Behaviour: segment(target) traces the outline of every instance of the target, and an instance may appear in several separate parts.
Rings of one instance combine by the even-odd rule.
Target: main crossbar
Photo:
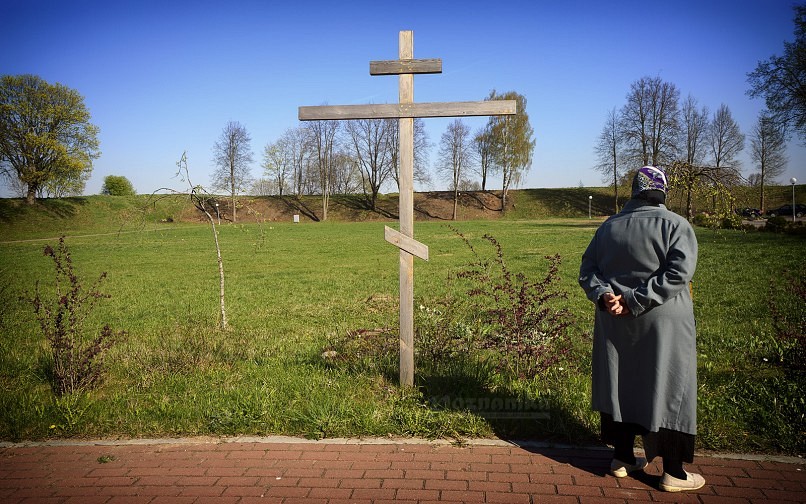
[[[512,115],[517,113],[517,102],[513,100],[490,100],[474,102],[461,102],[393,104],[346,105],[326,106],[299,106],[299,121],[366,119],[448,117],[479,116]]]

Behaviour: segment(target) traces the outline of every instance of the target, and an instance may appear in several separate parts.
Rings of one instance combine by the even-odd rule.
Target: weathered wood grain
[[[402,59],[398,60],[370,61],[370,75],[387,75],[410,74],[434,74],[442,72],[442,59]]]
[[[299,120],[303,121],[322,120],[377,119],[388,118],[411,118],[481,116],[512,115],[517,112],[517,102],[513,100],[489,100],[491,101],[415,103],[383,104],[349,105],[319,106],[299,106]]]
[[[385,226],[384,232],[385,240],[410,254],[426,261],[429,261],[429,250],[428,246],[418,241],[403,234],[398,231],[387,226]]]
[[[401,249],[399,255],[400,268],[399,273],[400,345],[400,386],[414,386],[414,305],[413,294],[414,273],[413,254]],[[399,186],[399,213],[400,233],[414,240],[413,193],[413,116],[399,116],[399,151],[400,163]],[[399,74],[399,108],[412,107],[414,99],[412,74]],[[399,36],[399,58],[403,60],[413,58],[413,31],[400,31]]]

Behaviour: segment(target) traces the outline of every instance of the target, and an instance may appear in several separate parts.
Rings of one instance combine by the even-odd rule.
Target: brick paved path
[[[652,464],[641,477],[618,479],[608,475],[610,452],[606,450],[549,448],[532,445],[515,446],[501,442],[473,443],[462,448],[444,443],[340,440],[315,442],[283,438],[245,439],[233,440],[207,440],[139,441],[124,443],[74,443],[34,445],[7,445],[0,447],[0,503],[79,503],[83,504],[162,503],[371,503],[393,502],[590,503],[678,502],[715,503],[806,502],[806,465],[795,458],[775,461],[699,456],[689,468],[704,474],[708,485],[696,493],[671,494],[658,491],[659,467]]]

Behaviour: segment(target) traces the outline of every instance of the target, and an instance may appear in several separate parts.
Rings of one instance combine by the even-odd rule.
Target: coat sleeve
[[[690,225],[685,223],[678,226],[672,231],[665,262],[659,271],[645,282],[633,289],[629,289],[623,292],[624,299],[633,316],[637,317],[653,306],[660,305],[673,298],[686,288],[691,280],[696,269],[698,249],[696,237]]]
[[[588,299],[598,305],[598,300],[603,294],[614,292],[612,287],[603,277],[597,266],[596,253],[598,231],[583,254],[578,282],[585,292]]]

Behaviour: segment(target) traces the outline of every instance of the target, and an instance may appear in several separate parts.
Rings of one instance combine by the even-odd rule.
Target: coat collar
[[[655,205],[644,200],[633,198],[626,203],[622,209],[621,213],[626,213],[645,210],[658,209],[666,209],[666,205],[662,204]]]

